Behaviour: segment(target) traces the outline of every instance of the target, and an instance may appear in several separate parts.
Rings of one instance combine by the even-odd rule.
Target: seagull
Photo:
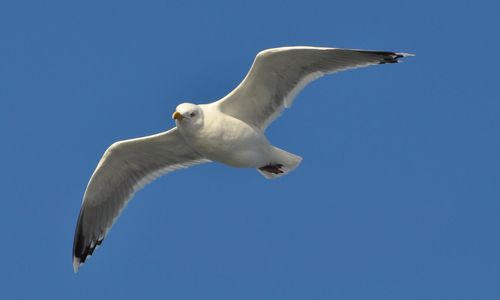
[[[300,46],[267,49],[258,53],[248,73],[241,83],[229,94],[217,101],[206,104],[183,103],[178,105],[172,116],[176,126],[168,131],[145,137],[115,142],[104,153],[89,181],[84,195],[76,227],[73,248],[73,266],[75,274],[78,269],[102,242],[114,222],[134,194],[148,183],[160,176],[172,171],[208,162],[218,162],[235,168],[254,168],[267,179],[273,179],[287,174],[298,166],[302,158],[272,145],[265,135],[265,130],[282,112],[286,108],[290,107],[296,96],[308,83],[322,76],[344,70],[379,64],[396,63],[403,57],[413,56],[412,54],[380,51]]]

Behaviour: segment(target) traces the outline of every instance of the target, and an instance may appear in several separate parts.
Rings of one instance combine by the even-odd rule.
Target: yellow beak
[[[182,120],[183,119],[183,115],[180,113],[176,111],[175,111],[172,116],[172,119],[178,120]]]

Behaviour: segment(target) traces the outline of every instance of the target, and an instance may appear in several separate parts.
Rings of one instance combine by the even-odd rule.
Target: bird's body
[[[267,158],[272,154],[272,147],[261,130],[253,126],[231,116],[222,113],[216,104],[199,105],[204,117],[204,121],[201,127],[192,127],[177,120],[177,127],[188,145],[189,145],[204,157],[210,160],[226,164],[233,167],[252,167],[256,168],[265,164]]]
[[[284,47],[265,50],[258,54],[248,74],[238,87],[226,96],[215,102],[197,105],[188,103],[180,104],[172,116],[176,123],[176,127],[163,133],[115,143],[107,149],[90,179],[85,193],[76,228],[73,251],[73,265],[76,273],[78,268],[103,240],[113,223],[134,193],[145,185],[159,176],[178,169],[212,161],[219,162],[233,167],[257,169],[263,176],[269,179],[276,178],[287,174],[298,166],[303,158],[273,146],[264,134],[267,126],[278,117],[285,108],[291,105],[297,93],[311,81],[324,75],[348,69],[377,64],[396,63],[398,59],[410,55],[404,53],[328,48],[306,47]]]
[[[199,110],[197,117],[202,119],[200,123],[193,126],[192,122],[185,122],[181,120],[176,121],[177,128],[187,144],[205,158],[214,161],[234,167],[243,168],[259,168],[267,165],[280,164],[284,164],[281,151],[271,145],[267,138],[262,130],[239,119],[223,113],[216,102],[204,105],[183,104],[175,111],[181,111],[185,106],[194,107]]]

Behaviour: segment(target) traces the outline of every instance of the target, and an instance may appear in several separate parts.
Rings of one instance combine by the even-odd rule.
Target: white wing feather
[[[264,130],[276,117],[280,115],[283,109],[291,106],[296,95],[310,82],[324,75],[348,69],[362,67],[375,64],[396,63],[399,58],[412,55],[404,53],[331,48],[305,47],[284,47],[264,50],[257,55],[251,68],[243,81],[229,94],[217,102],[221,111]]]
[[[169,172],[209,161],[190,148],[186,143],[175,127],[169,131],[146,137],[122,141],[115,143],[107,149],[92,176],[85,192],[79,216],[75,233],[73,251],[73,265],[76,273],[77,269],[102,241],[113,223],[134,193],[156,178]]]

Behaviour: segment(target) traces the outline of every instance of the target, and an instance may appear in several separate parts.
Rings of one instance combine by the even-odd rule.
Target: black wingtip
[[[378,51],[374,51],[371,53],[376,54],[381,56],[381,60],[378,64],[395,63],[399,63],[401,58],[407,57],[414,56],[413,54],[405,53],[388,52]]]
[[[407,53],[403,53],[384,51],[370,51],[360,50],[360,52],[367,53],[369,53],[377,56],[378,62],[378,64],[399,63],[401,58],[412,56],[414,56],[413,54]]]
[[[79,216],[77,226],[75,232],[73,247],[73,265],[75,272],[79,269],[77,268],[86,261],[87,257],[92,255],[97,246],[101,245],[103,241],[103,238],[95,240],[91,238],[85,236],[83,232],[83,226],[84,214],[82,209]]]

